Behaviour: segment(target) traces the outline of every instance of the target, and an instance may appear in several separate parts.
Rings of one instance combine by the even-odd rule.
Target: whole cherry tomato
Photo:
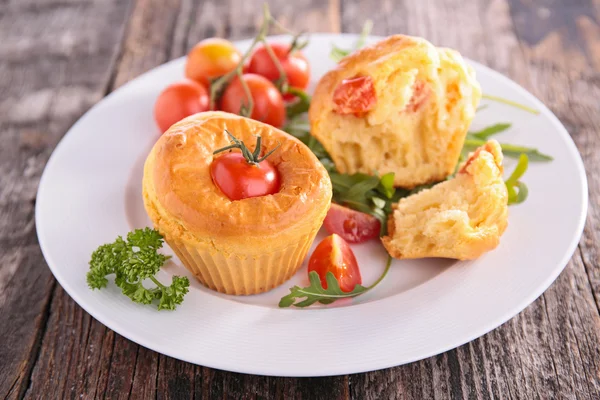
[[[336,88],[333,95],[334,111],[342,115],[351,114],[360,116],[374,108],[376,104],[376,95],[373,78],[369,76],[359,76],[349,79],[344,79]]]
[[[237,200],[277,193],[280,187],[280,179],[278,171],[269,160],[264,160],[257,164],[250,164],[240,152],[230,152],[218,156],[214,159],[210,167],[210,171],[213,181],[226,196],[231,200]]]
[[[290,45],[281,43],[271,43],[270,46],[280,63],[282,68],[286,74],[289,86],[303,90],[308,86],[310,78],[310,67],[308,62],[304,55],[299,51],[294,51],[290,53]],[[280,73],[276,65],[264,45],[260,45],[253,51],[248,68],[249,72],[261,75],[274,82],[280,78]],[[295,96],[291,94],[285,94],[283,99],[288,100],[292,100]]]
[[[259,75],[258,74],[245,74],[241,77],[247,85],[254,103],[253,109],[250,118],[278,127],[283,126],[285,119],[285,108],[282,96],[272,82]],[[225,90],[221,99],[220,106],[221,110],[232,113],[239,114],[243,105],[248,106],[248,98],[239,77],[235,77],[229,84]]]
[[[169,127],[184,118],[202,111],[207,111],[209,107],[209,95],[207,89],[202,85],[196,82],[189,80],[174,83],[163,90],[155,102],[154,111],[155,120],[161,132],[165,132]]]
[[[210,80],[222,76],[235,69],[242,58],[240,53],[230,41],[219,38],[210,38],[201,41],[193,47],[188,56],[185,68],[185,74],[188,78],[202,83],[208,87]]]
[[[315,271],[317,272],[324,288],[327,288],[326,276],[328,272],[332,272],[339,283],[341,290],[345,292],[351,292],[357,284],[361,284],[362,280],[359,268],[354,254],[348,243],[338,235],[332,234],[321,241],[317,246],[310,258],[308,266],[308,272]]]
[[[331,234],[335,233],[350,243],[361,243],[371,239],[378,238],[380,232],[381,224],[378,219],[371,215],[361,212],[336,204],[332,204],[328,212],[324,221],[324,225],[327,231]]]

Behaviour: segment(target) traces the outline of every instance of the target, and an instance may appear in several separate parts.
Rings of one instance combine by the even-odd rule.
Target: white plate
[[[175,312],[158,311],[153,307],[134,304],[111,283],[106,290],[91,291],[84,280],[92,250],[135,228],[151,225],[141,205],[142,162],[159,134],[152,117],[154,99],[166,85],[183,77],[184,59],[177,59],[142,75],[102,100],[77,122],[58,145],[46,167],[39,188],[36,209],[37,232],[43,253],[57,280],[79,305],[102,323],[136,343],[175,358],[215,368],[246,373],[286,376],[318,376],[363,372],[407,363],[446,351],[481,336],[511,318],[538,297],[550,285],[567,264],[580,238],[587,209],[587,184],[582,161],[568,133],[555,116],[536,98],[507,78],[479,64],[473,63],[485,93],[506,97],[542,110],[538,116],[496,102],[477,114],[474,129],[498,122],[512,122],[514,127],[498,136],[501,141],[533,146],[555,157],[552,163],[531,163],[525,178],[530,193],[526,203],[510,208],[509,226],[498,248],[473,262],[456,262],[441,260],[395,261],[389,275],[377,289],[358,298],[326,307],[278,309],[278,301],[293,284],[306,285],[307,271],[303,267],[290,281],[269,293],[247,297],[232,297],[209,291],[194,280],[184,302]],[[313,83],[335,64],[327,57],[332,43],[350,48],[356,38],[351,35],[314,34],[305,52],[313,67]],[[366,285],[372,282],[382,271],[386,253],[376,241],[355,247]],[[167,282],[172,274],[187,274],[176,259],[159,274]],[[511,171],[515,162],[508,161],[506,171]],[[249,41],[237,43],[243,49]]]

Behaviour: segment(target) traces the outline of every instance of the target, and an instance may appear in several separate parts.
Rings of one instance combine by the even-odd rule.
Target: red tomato
[[[334,111],[342,115],[352,114],[360,116],[374,108],[376,104],[376,96],[373,79],[369,76],[359,76],[351,79],[344,79],[336,88],[333,95]]]
[[[249,163],[240,152],[230,152],[216,157],[213,161],[210,167],[211,176],[213,181],[226,196],[231,200],[239,200],[252,197],[262,196],[278,192],[280,187],[280,178],[277,169],[267,160],[263,160],[257,165],[253,165]]]
[[[251,118],[271,125],[277,127],[283,126],[285,119],[285,107],[281,94],[271,82],[262,76],[255,74],[245,74],[241,76],[248,86],[254,103]],[[247,104],[248,100],[240,79],[239,77],[235,77],[229,84],[225,90],[221,99],[220,109],[229,113],[239,114],[242,106]]]
[[[429,98],[432,93],[431,89],[425,82],[421,80],[417,80],[414,84],[413,89],[413,94],[407,107],[407,111],[411,112],[415,112],[419,110],[425,103]]]
[[[321,241],[316,248],[310,258],[308,266],[308,272],[315,271],[318,273],[323,287],[327,289],[326,276],[327,272],[332,272],[336,278],[340,285],[341,290],[345,292],[351,292],[357,284],[361,284],[362,280],[359,268],[355,256],[347,242],[336,234],[332,234]]]
[[[332,204],[324,221],[324,225],[327,231],[331,234],[335,233],[350,243],[361,243],[371,239],[378,238],[379,236],[381,225],[378,219],[371,215],[361,212],[336,204]]]
[[[289,86],[303,90],[308,86],[310,78],[310,67],[308,62],[304,55],[299,51],[295,51],[289,54],[290,45],[281,43],[271,43],[270,46],[280,63],[287,76]],[[260,45],[253,51],[248,68],[249,72],[261,75],[274,82],[280,78],[280,74],[273,60],[269,55],[264,45]],[[289,94],[285,94],[283,99],[288,100],[292,99],[296,96]]]
[[[201,41],[189,52],[185,68],[185,74],[188,78],[204,84],[208,86],[210,80],[226,74],[236,68],[242,58],[240,53],[231,42],[220,38],[210,38]]]
[[[207,89],[202,85],[194,81],[187,80],[175,83],[163,90],[155,102],[154,111],[155,120],[161,132],[165,132],[172,125],[184,118],[202,111],[207,111],[209,107],[209,95]]]

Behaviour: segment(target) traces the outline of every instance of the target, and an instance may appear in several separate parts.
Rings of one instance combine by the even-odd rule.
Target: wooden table
[[[181,362],[138,346],[101,325],[75,304],[53,278],[41,254],[36,236],[34,214],[37,186],[46,161],[65,132],[92,105],[129,80],[170,59],[184,55],[199,39],[215,35],[235,39],[253,36],[260,21],[261,0],[197,1],[183,0],[0,0],[0,397],[57,399],[68,398],[318,398],[328,399],[447,398],[550,398],[600,399],[600,269],[599,265],[600,197],[600,0],[405,0],[401,1],[335,0],[270,0],[274,15],[293,29],[313,31],[358,32],[367,17],[374,21],[374,34],[405,33],[422,36],[437,44],[454,47],[466,55],[508,75],[542,99],[566,125],[584,158],[590,186],[590,209],[584,235],[569,265],[548,291],[517,317],[481,338],[447,353],[408,365],[370,373],[335,377],[303,379],[264,377],[230,373]]]

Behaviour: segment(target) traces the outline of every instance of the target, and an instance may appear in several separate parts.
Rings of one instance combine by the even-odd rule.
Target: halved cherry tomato
[[[324,225],[327,231],[331,234],[337,234],[350,243],[361,243],[371,239],[378,238],[379,236],[381,225],[378,219],[371,215],[361,212],[336,204],[332,204],[328,212],[324,221]]]
[[[336,88],[333,95],[334,111],[342,115],[351,114],[360,116],[374,108],[376,104],[376,95],[373,78],[369,76],[359,76],[349,79],[344,79]]]
[[[285,119],[285,107],[281,94],[271,82],[262,76],[250,73],[242,75],[242,79],[246,82],[250,91],[254,104],[253,110],[250,116],[251,118],[271,125],[277,127],[283,126]],[[235,77],[229,84],[225,90],[221,99],[220,106],[221,110],[239,115],[242,105],[248,105],[248,97],[247,97],[239,77]]]
[[[240,152],[230,152],[216,157],[213,161],[210,167],[210,171],[213,181],[226,196],[231,200],[237,200],[277,193],[280,187],[280,179],[278,171],[269,160],[264,160],[256,165],[250,164]]]
[[[210,38],[201,41],[193,47],[188,56],[185,68],[185,74],[188,78],[202,83],[208,87],[210,80],[226,74],[236,68],[242,57],[240,53],[230,41],[219,38]]]
[[[165,132],[169,127],[184,118],[199,112],[207,111],[209,107],[209,95],[207,89],[202,85],[196,82],[189,80],[174,83],[163,90],[155,102],[154,111],[155,120],[161,132]]]
[[[270,46],[286,74],[289,86],[303,90],[308,86],[310,78],[310,67],[308,62],[304,55],[299,51],[290,52],[290,45],[282,43],[270,43]],[[248,68],[249,72],[261,75],[274,82],[280,78],[280,73],[264,45],[260,45],[253,51]],[[288,100],[292,100],[295,96],[291,94],[285,94],[283,99]]]
[[[357,284],[362,284],[362,279],[356,258],[349,245],[346,241],[336,234],[332,234],[321,241],[317,246],[310,258],[308,266],[308,272],[315,271],[318,273],[323,287],[327,289],[326,274],[331,271],[336,278],[340,285],[341,290],[345,292],[351,292]]]
[[[427,100],[432,92],[430,87],[422,80],[417,80],[413,86],[413,94],[411,98],[409,103],[406,108],[408,112],[414,112],[418,111]]]

